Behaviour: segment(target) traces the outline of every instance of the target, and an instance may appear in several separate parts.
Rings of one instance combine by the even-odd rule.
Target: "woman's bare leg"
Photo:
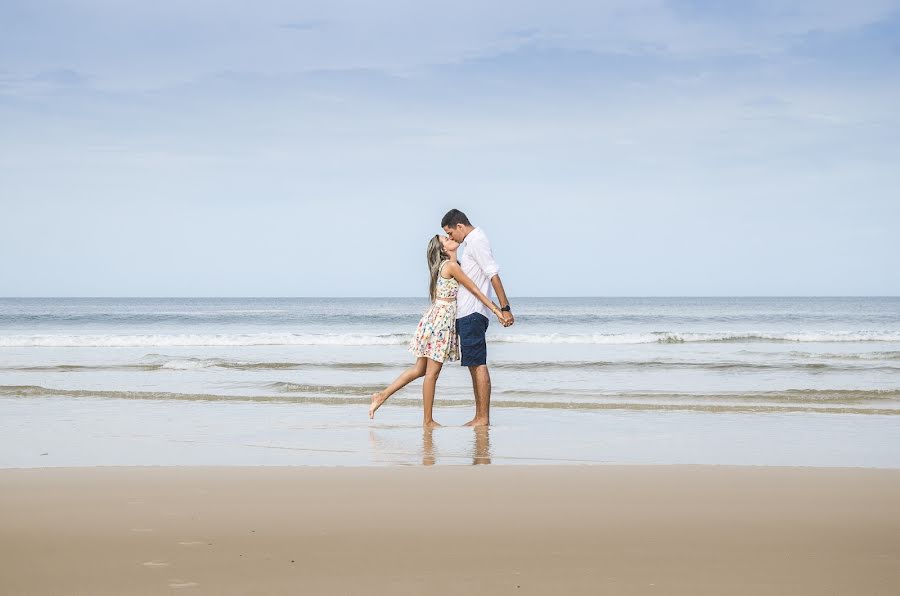
[[[442,363],[428,359],[423,386],[423,426],[430,427],[441,426],[433,418],[433,407],[436,383],[442,368]]]
[[[424,357],[419,357],[414,365],[399,375],[396,380],[392,383],[384,390],[380,392],[372,394],[369,415],[370,419],[374,418],[375,411],[393,394],[414,380],[425,376],[426,372],[426,362],[428,359]]]

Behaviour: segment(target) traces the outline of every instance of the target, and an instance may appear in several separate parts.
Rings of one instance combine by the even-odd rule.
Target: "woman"
[[[456,299],[460,283],[490,309],[502,322],[500,309],[480,291],[471,279],[463,273],[456,259],[459,244],[449,238],[436,235],[429,242],[426,254],[430,276],[429,291],[432,303],[420,321],[409,349],[417,358],[415,365],[404,372],[386,389],[372,395],[368,417],[373,418],[376,410],[393,394],[414,380],[424,376],[423,393],[423,427],[441,426],[433,419],[432,414],[436,382],[444,362],[459,360],[459,347],[456,329]]]

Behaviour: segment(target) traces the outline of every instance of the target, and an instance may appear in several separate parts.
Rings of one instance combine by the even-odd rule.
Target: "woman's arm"
[[[479,289],[469,277],[465,274],[457,263],[449,262],[445,267],[444,271],[457,281],[469,291],[494,313],[502,323],[503,320],[503,314],[497,306],[486,296]]]

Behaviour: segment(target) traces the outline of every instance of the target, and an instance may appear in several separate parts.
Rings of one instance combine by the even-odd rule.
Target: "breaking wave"
[[[0,336],[0,347],[155,347],[178,346],[250,346],[283,345],[309,346],[324,345],[346,346],[403,345],[409,341],[411,333],[363,334],[326,334],[259,333],[255,334],[222,334],[70,335],[14,335]],[[670,344],[708,342],[807,342],[811,343],[850,342],[900,342],[900,331],[835,331],[784,333],[744,332],[679,332],[662,331],[646,333],[590,334],[500,334],[488,336],[491,343],[572,344],[647,344],[651,343]]]
[[[502,335],[493,337],[492,341],[500,343],[574,344],[638,344],[659,343],[664,344],[722,342],[820,342],[900,342],[900,332],[888,331],[853,331],[851,332],[807,332],[785,333],[743,332],[660,332],[625,334],[558,334],[536,335]]]
[[[409,342],[410,334],[384,334],[378,335],[356,334],[325,334],[259,333],[257,334],[180,334],[166,335],[158,334],[136,335],[24,335],[0,336],[0,347],[155,347],[178,346],[251,346],[280,345],[314,346],[319,345],[358,346],[369,345],[397,345]]]
[[[804,371],[814,373],[841,372],[860,372],[869,373],[875,371],[890,373],[900,373],[900,364],[894,363],[892,358],[886,358],[891,364],[873,364],[876,358],[858,359],[850,354],[845,362],[838,362],[836,358],[825,362],[798,362],[794,361],[776,362],[647,360],[598,361],[496,361],[491,363],[491,368],[521,371],[604,371],[683,370],[747,372],[760,371]],[[370,362],[289,362],[285,361],[269,362],[238,361],[219,358],[172,357],[161,357],[135,363],[113,364],[57,364],[22,366],[0,366],[0,370],[58,373],[109,371],[138,372],[215,370],[252,371],[321,370],[367,371],[378,370],[393,370],[409,366],[409,362],[386,363]]]

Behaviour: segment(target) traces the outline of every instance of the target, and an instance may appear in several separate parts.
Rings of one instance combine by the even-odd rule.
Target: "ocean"
[[[366,417],[370,393],[382,389],[413,361],[405,348],[428,302],[412,298],[0,298],[0,467],[119,465],[419,465],[423,463],[664,463],[900,467],[900,298],[878,298],[517,298],[513,303],[517,324],[506,330],[494,320],[488,334],[492,381],[492,428],[478,432],[460,427],[473,413],[470,376],[458,363],[447,363],[438,382],[435,418],[449,427],[425,433],[420,427],[420,380],[388,400],[372,422]]]

